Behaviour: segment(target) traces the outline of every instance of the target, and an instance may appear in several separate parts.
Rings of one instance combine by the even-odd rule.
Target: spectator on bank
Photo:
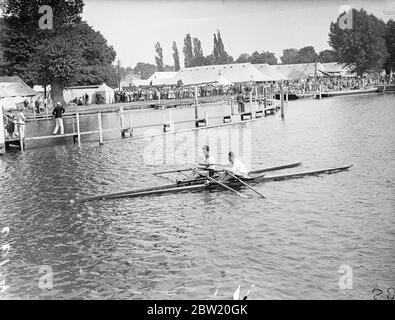
[[[65,110],[62,106],[60,102],[58,102],[52,113],[52,114],[55,118],[56,125],[54,130],[53,135],[56,135],[60,127],[60,134],[63,135],[64,133],[64,128],[63,121],[62,117],[65,112]]]
[[[240,90],[239,92],[236,99],[238,104],[238,112],[240,113],[244,113],[245,111],[244,97],[242,93],[241,92]]]
[[[39,99],[36,99],[35,103],[36,113],[39,114],[40,114],[40,103]]]
[[[22,108],[19,108],[16,116],[17,134],[21,140],[22,139],[23,139],[25,135],[25,125],[26,119]]]
[[[14,137],[15,125],[14,117],[11,111],[8,111],[5,116],[5,120],[6,120],[5,124],[6,132],[6,137],[8,138],[12,138]]]
[[[83,101],[84,99],[84,104],[87,105],[89,101],[89,96],[86,92],[84,96],[84,97]]]

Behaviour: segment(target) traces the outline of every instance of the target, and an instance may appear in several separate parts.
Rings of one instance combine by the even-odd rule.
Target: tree
[[[54,15],[53,20],[53,29],[40,29],[38,23],[41,17],[39,11],[40,6],[45,2],[41,0],[17,0],[6,2],[5,10],[3,15],[5,28],[3,28],[0,38],[1,44],[4,48],[4,73],[10,75],[17,75],[24,79],[29,85],[35,84],[46,85],[51,84],[52,98],[56,101],[64,102],[63,97],[63,90],[66,85],[86,85],[107,82],[112,86],[117,80],[117,76],[112,65],[116,55],[114,49],[108,45],[106,39],[92,28],[85,22],[81,22],[81,15],[84,4],[82,0],[49,0],[44,3],[52,7]]]
[[[209,60],[211,60],[211,63],[216,64],[225,64],[234,62],[234,61],[233,57],[229,56],[225,49],[220,32],[218,29],[217,32],[214,36],[214,41],[213,52],[211,56],[209,56]]]
[[[298,50],[294,48],[288,48],[290,49],[285,49],[283,50],[283,54],[280,58],[281,62],[284,64],[292,64],[297,63],[298,57]]]
[[[250,55],[246,53],[241,54],[236,60],[236,63],[245,63],[250,61]]]
[[[157,70],[161,72],[164,71],[163,53],[163,51],[159,42],[158,41],[155,45],[155,50],[156,54],[155,59],[157,67]]]
[[[175,71],[179,71],[180,69],[180,59],[178,49],[175,41],[173,41],[172,49],[173,49],[174,68]]]
[[[387,49],[384,37],[386,33],[386,26],[384,22],[373,15],[368,13],[363,9],[360,10],[352,9],[352,18],[353,24],[351,29],[342,28],[339,21],[345,13],[339,15],[336,23],[332,22],[330,26],[329,43],[333,50],[337,61],[351,67],[360,77],[366,72],[375,71],[380,71],[388,56]]]
[[[43,41],[77,24],[81,21],[81,15],[84,5],[82,0],[49,0],[44,2],[41,0],[18,0],[16,1],[7,1],[3,2],[3,21],[0,36],[0,41],[3,48],[3,64],[1,72],[7,75],[17,75],[24,79],[27,83],[32,84],[34,80],[26,68],[32,54],[38,46]],[[51,6],[54,13],[52,30],[39,28],[38,22],[42,16],[39,12],[39,8],[44,4]]]
[[[319,53],[319,60],[321,63],[325,63],[336,62],[336,60],[334,52],[331,50],[327,49],[322,51]]]
[[[134,73],[139,75],[141,79],[147,80],[145,79],[147,79],[153,74],[157,71],[157,66],[152,64],[140,62],[138,62],[134,69]]]
[[[390,74],[391,70],[395,72],[395,21],[391,19],[387,22],[387,25],[385,39],[386,45],[388,53],[388,56],[385,62],[384,66],[387,74]]]
[[[307,46],[298,50],[297,55],[297,63],[312,63],[316,61],[318,57],[318,56],[313,46]]]
[[[36,84],[45,85],[51,84],[52,99],[63,102],[63,90],[65,86],[72,85],[95,85],[105,83],[116,88],[119,78],[112,65],[116,57],[116,53],[112,46],[108,46],[106,39],[98,32],[94,30],[85,22],[81,22],[76,25],[42,42],[31,55],[27,68]]]
[[[194,61],[193,65],[196,66],[201,66],[206,64],[206,60],[203,53],[200,40],[197,38],[193,38],[193,49]]]
[[[192,46],[192,42],[190,34],[189,33],[185,35],[184,41],[184,45],[183,49],[184,57],[184,64],[185,68],[192,67],[193,67],[194,61],[193,51]]]

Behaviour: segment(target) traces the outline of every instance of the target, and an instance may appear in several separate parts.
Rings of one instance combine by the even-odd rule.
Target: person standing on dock
[[[244,113],[245,111],[244,97],[241,91],[239,91],[239,92],[236,99],[238,104],[238,112],[240,113]]]
[[[60,127],[60,134],[63,135],[64,133],[64,128],[62,116],[65,112],[65,110],[61,104],[62,103],[58,102],[52,113],[52,114],[55,118],[56,125],[54,130],[53,135],[56,135]]]
[[[22,109],[19,109],[16,117],[16,121],[18,132],[18,134],[20,139],[24,139],[25,133],[25,123],[26,119],[25,117]]]

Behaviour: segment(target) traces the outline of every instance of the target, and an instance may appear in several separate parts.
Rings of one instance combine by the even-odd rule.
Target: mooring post
[[[266,109],[267,105],[267,99],[266,101],[267,97],[267,88],[265,84],[264,88],[263,101],[264,109]]]
[[[0,154],[4,154],[6,152],[5,145],[5,136],[4,125],[4,121],[3,110],[1,106],[0,107]]]
[[[194,88],[194,92],[195,104],[195,124],[197,128],[198,125],[197,121],[198,119],[198,96],[197,98],[198,92],[198,87],[197,84]]]
[[[20,144],[20,148],[23,153],[24,150],[24,137],[22,133],[21,126],[20,124],[17,124],[18,128],[19,140]]]
[[[80,127],[79,114],[77,111],[76,116],[76,122],[77,132],[78,146],[81,147],[81,142]]]
[[[249,94],[250,106],[250,112],[254,111],[253,110],[252,99],[252,89]]]
[[[99,140],[99,145],[103,145],[103,140],[102,123],[102,115],[101,113],[97,113],[98,126]]]
[[[284,87],[280,86],[280,106],[281,114],[281,118],[284,118],[284,95],[283,88]]]
[[[129,124],[130,136],[132,136],[133,130],[132,114],[131,110],[129,113]]]
[[[322,86],[320,82],[319,85],[319,99],[322,99]]]
[[[234,115],[234,108],[232,95],[230,95],[230,115]]]
[[[271,82],[270,87],[270,95],[271,105],[273,105],[274,93],[274,92],[273,88],[274,90],[273,85]]]
[[[169,108],[169,129],[171,132],[173,128],[172,119],[172,110],[173,109]]]
[[[121,130],[124,129],[124,115],[123,108],[121,105],[119,112],[120,116]]]
[[[287,86],[286,91],[286,102],[288,106],[289,96],[289,86]]]

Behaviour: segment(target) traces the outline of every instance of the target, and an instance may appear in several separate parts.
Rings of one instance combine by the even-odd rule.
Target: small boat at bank
[[[263,173],[297,167],[301,165],[301,162],[273,167],[258,169],[253,170],[249,172],[249,178],[238,178],[232,179],[223,184],[213,178],[201,177],[191,180],[183,180],[176,183],[144,188],[128,190],[118,192],[95,195],[78,198],[69,202],[74,203],[78,203],[98,200],[102,200],[134,197],[138,197],[176,193],[190,192],[200,190],[209,190],[217,188],[225,188],[241,194],[231,188],[237,187],[248,186],[247,183],[262,183],[272,181],[277,181],[300,178],[307,176],[315,176],[325,174],[332,174],[344,171],[346,171],[352,167],[352,165],[325,169],[315,170],[267,176]],[[159,175],[171,173],[192,172],[194,168],[184,169],[160,172],[154,175]]]

